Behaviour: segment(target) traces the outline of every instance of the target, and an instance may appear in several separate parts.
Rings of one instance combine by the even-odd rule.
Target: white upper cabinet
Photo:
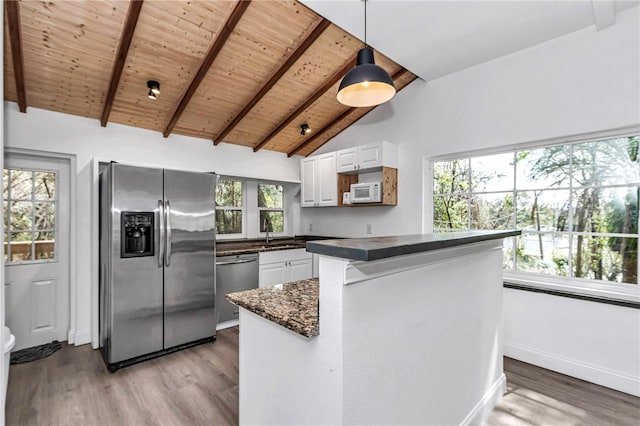
[[[332,152],[312,157],[301,159],[301,207],[337,206],[337,183],[336,160],[336,152]]]
[[[337,151],[337,172],[340,173],[355,171],[357,170],[358,162],[358,151],[357,147],[353,147]]]
[[[397,168],[397,151],[396,146],[388,142],[383,141],[337,151],[337,173],[362,173],[383,167]]]
[[[317,156],[318,165],[317,182],[317,198],[318,206],[337,206],[337,182],[336,159],[336,153],[334,152],[333,152]]]
[[[317,185],[316,181],[318,164],[316,157],[309,157],[301,160],[301,207],[311,207],[315,206],[316,200],[316,191]]]

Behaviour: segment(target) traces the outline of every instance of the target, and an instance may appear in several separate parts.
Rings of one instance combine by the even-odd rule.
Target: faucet
[[[265,240],[265,244],[268,245],[270,241],[269,230],[271,224],[268,217],[265,217],[263,224],[263,226],[265,230],[266,236]]]

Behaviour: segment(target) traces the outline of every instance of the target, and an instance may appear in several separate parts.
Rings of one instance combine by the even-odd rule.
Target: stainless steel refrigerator
[[[146,359],[215,339],[216,327],[215,282],[215,174],[135,167],[111,163],[100,172],[100,338],[103,357],[110,371]]]

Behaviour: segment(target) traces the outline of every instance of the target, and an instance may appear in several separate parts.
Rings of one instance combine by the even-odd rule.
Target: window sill
[[[537,274],[515,273],[505,271],[503,280],[505,288],[549,294],[564,297],[628,307],[640,309],[640,286],[636,285],[624,285],[625,288],[618,288],[617,286],[588,280],[579,280],[567,278],[545,277]]]
[[[216,240],[220,241],[223,240],[239,240],[246,239],[246,238],[245,234],[216,234]]]

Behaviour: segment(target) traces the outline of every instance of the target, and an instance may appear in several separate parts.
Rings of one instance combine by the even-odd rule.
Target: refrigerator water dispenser
[[[154,256],[154,245],[153,241],[154,231],[154,212],[121,212],[121,258]]]

